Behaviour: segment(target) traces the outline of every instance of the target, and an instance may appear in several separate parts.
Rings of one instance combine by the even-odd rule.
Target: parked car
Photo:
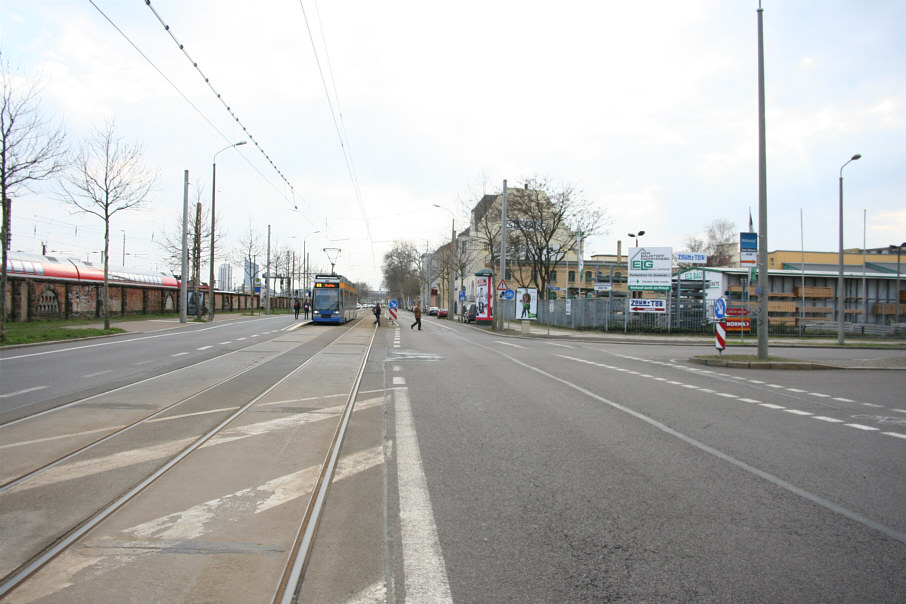
[[[477,316],[477,304],[470,304],[465,314],[464,319],[466,323],[471,323],[475,321]]]
[[[448,317],[448,309],[446,308],[439,308],[437,311],[436,316],[440,318],[441,317]]]
[[[428,313],[429,316],[437,316],[439,308],[437,306],[433,306],[429,308]]]

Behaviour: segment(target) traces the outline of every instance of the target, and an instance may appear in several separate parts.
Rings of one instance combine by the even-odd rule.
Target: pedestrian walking
[[[309,318],[310,304],[306,301],[304,305],[304,319],[308,319]]]
[[[375,316],[375,320],[374,324],[378,327],[380,327],[381,307],[379,303],[376,303],[372,310],[372,311]]]
[[[300,310],[301,306],[300,302],[298,299],[294,301],[293,307],[294,311],[295,319],[298,319],[299,317]]]
[[[416,305],[413,310],[415,321],[410,327],[412,330],[417,324],[420,331],[422,329],[421,322],[421,311],[420,306]]]

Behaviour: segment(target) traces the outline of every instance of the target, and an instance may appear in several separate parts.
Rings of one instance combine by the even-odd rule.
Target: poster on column
[[[490,321],[492,318],[491,311],[491,307],[493,296],[492,285],[490,276],[477,276],[477,291],[476,302],[477,308],[476,321]]]

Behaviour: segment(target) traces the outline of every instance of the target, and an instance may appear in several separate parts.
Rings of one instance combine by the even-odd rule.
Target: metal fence
[[[623,297],[607,298],[589,298],[542,300],[537,302],[537,324],[580,330],[598,330],[606,332],[639,333],[670,333],[711,335],[715,332],[712,302],[701,300],[672,299],[668,301],[666,311],[661,313],[644,313],[630,312],[627,299]],[[836,336],[838,323],[827,321],[807,321],[802,324],[771,324],[769,332],[772,336]],[[843,327],[847,336],[862,337],[906,337],[906,323],[881,325],[846,322]],[[757,336],[757,311],[750,309],[748,316],[738,319],[748,319],[749,329],[745,331],[728,329],[726,338],[735,340]],[[508,321],[519,321],[514,303],[503,304],[504,318]]]

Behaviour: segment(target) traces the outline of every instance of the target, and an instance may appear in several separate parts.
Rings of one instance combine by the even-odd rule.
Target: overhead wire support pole
[[[507,188],[507,180],[503,179],[503,190],[501,208],[501,239],[500,244],[501,248],[500,257],[500,280],[505,280],[506,254],[506,240],[507,220],[506,216]],[[503,331],[504,327],[504,322],[502,308],[502,304],[496,299],[498,311],[495,315],[499,317],[498,330]]]
[[[765,360],[769,357],[768,340],[769,323],[768,312],[768,303],[769,283],[767,261],[767,203],[766,180],[766,154],[764,64],[763,25],[763,10],[759,1],[759,7],[757,11],[758,55],[758,116],[759,138],[759,219],[758,242],[758,307],[757,325],[758,359]]]

